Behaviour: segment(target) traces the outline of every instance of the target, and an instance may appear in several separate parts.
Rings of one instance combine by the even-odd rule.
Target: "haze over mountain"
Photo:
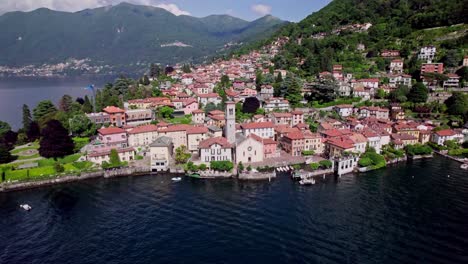
[[[206,57],[214,55],[228,43],[250,42],[267,37],[275,31],[286,22],[269,15],[251,22],[227,15],[213,15],[202,18],[198,18],[184,15],[177,16],[161,8],[123,3],[118,5],[93,9],[88,9],[74,13],[54,11],[43,8],[30,12],[11,12],[0,16],[0,65],[19,66],[34,64],[49,64],[62,62],[70,58],[82,59],[89,58],[93,64],[128,65],[140,63],[146,64],[155,62],[165,64],[169,64],[181,62],[200,62]]]

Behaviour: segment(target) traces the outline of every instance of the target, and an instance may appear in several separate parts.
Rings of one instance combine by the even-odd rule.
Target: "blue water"
[[[68,94],[74,97],[83,97],[86,95],[91,96],[91,92],[84,89],[90,84],[95,84],[98,88],[103,86],[105,83],[114,81],[115,77],[110,76],[106,77],[101,77],[51,78],[0,78],[0,120],[7,122],[15,129],[22,127],[22,108],[23,104],[27,104],[30,108],[32,113],[33,108],[42,100],[51,100],[54,104],[58,104],[59,100],[64,94]]]
[[[468,173],[459,169],[459,164],[440,158],[425,161],[417,161],[410,165],[401,165],[365,174],[344,176],[340,179],[329,177],[314,186],[304,187],[283,176],[271,182],[243,182],[232,180],[207,181],[184,178],[182,182],[172,183],[169,176],[150,176],[95,180],[12,193],[0,194],[0,263],[393,263],[468,263]],[[20,203],[28,203],[34,208],[31,212],[19,210]]]

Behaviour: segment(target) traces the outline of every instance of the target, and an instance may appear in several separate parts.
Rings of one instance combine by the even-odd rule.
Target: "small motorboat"
[[[313,185],[315,184],[315,180],[313,179],[304,179],[299,182],[301,185]]]
[[[463,164],[459,167],[462,169],[466,169],[464,170],[468,169],[468,163],[464,163],[466,164]]]
[[[182,178],[180,177],[175,177],[171,179],[172,181],[177,182],[182,180]]]
[[[20,207],[21,208],[25,210],[26,211],[30,211],[32,208],[30,205],[26,204],[21,204]]]

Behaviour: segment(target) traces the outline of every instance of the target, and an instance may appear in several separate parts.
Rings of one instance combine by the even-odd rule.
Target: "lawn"
[[[176,117],[168,119],[165,120],[169,123],[176,124],[190,124],[192,121],[191,116],[184,116],[180,117]]]
[[[56,161],[53,159],[45,159],[37,161],[40,167],[29,169],[24,169],[18,170],[14,169],[20,164],[6,165],[0,166],[0,171],[5,171],[6,180],[15,181],[33,180],[37,180],[55,176],[59,176],[58,175],[54,167],[54,163],[58,162],[63,165],[65,170],[62,174],[68,174],[82,172],[91,170],[94,164],[88,161],[78,162],[78,160],[81,156],[81,154],[72,154],[74,155],[67,156]]]
[[[38,154],[32,154],[34,155],[26,156],[18,156],[18,159],[16,160],[25,160],[38,158],[42,157]]]
[[[39,148],[39,144],[36,142],[32,143],[31,142],[31,146],[24,147],[12,150],[11,153],[12,154],[14,155],[19,153],[23,151],[30,150],[37,150]]]

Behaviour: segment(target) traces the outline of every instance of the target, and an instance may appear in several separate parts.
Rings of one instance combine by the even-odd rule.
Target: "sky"
[[[177,15],[189,15],[199,17],[215,14],[226,14],[245,19],[250,21],[268,14],[293,22],[298,22],[313,12],[318,11],[332,0],[266,0],[262,1],[250,0],[126,0],[126,2],[137,4],[149,5],[163,8]],[[94,8],[104,6],[115,5],[124,1],[120,0],[0,0],[0,14],[12,11],[29,11],[44,7],[54,10],[74,12],[89,8]]]

